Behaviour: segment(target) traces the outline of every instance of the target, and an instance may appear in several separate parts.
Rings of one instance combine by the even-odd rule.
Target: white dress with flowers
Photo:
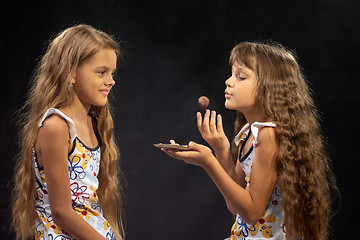
[[[268,239],[285,240],[284,215],[282,208],[282,194],[279,181],[277,181],[269,202],[263,215],[254,225],[249,225],[243,220],[239,214],[236,215],[236,219],[231,229],[231,236],[227,239],[232,240],[242,239],[240,240],[255,239]],[[251,177],[251,170],[255,156],[255,148],[257,144],[258,134],[261,127],[276,127],[275,123],[267,122],[266,123],[254,122],[249,129],[249,124],[246,124],[239,133],[235,136],[235,144],[238,145],[242,142],[242,148],[252,132],[254,139],[251,149],[239,160],[242,168],[245,173],[245,178],[247,185],[245,190],[249,190],[249,188]]]
[[[98,197],[96,193],[99,184],[97,176],[99,172],[100,160],[100,145],[94,148],[90,148],[84,145],[76,135],[76,129],[73,121],[58,109],[50,108],[44,115],[39,127],[41,127],[45,119],[53,114],[57,114],[66,120],[69,128],[70,141],[74,144],[68,155],[68,164],[70,183],[69,187],[71,191],[72,204],[73,210],[77,213],[100,234],[107,239],[115,239],[113,233],[109,224],[102,214],[102,209],[98,202]],[[47,240],[64,239],[73,239],[53,222],[50,206],[44,169],[39,167],[37,162],[35,150],[33,148],[33,163],[35,174],[35,205],[38,218],[36,222],[36,230],[35,239]]]

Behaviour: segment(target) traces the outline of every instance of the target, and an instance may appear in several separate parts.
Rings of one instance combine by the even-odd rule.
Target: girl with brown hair
[[[182,151],[163,149],[170,156],[204,168],[217,186],[225,199],[228,209],[237,216],[229,239],[289,239],[322,240],[327,239],[328,223],[331,205],[330,200],[330,186],[336,188],[335,181],[325,151],[319,124],[317,111],[310,95],[310,91],[293,52],[276,43],[242,42],[235,46],[231,53],[229,62],[232,69],[232,76],[226,80],[225,101],[226,108],[237,111],[237,118],[235,122],[235,137],[231,151],[229,141],[223,131],[221,116],[214,111],[207,110],[203,119],[200,113],[197,113],[198,128],[202,136],[214,150],[216,158],[208,147],[192,142],[188,144],[190,151]]]
[[[35,239],[123,239],[122,204],[121,187],[119,186],[118,151],[114,140],[113,125],[108,98],[108,94],[115,83],[113,77],[120,52],[118,42],[105,33],[83,23],[66,29],[58,34],[50,43],[46,52],[39,63],[25,107],[20,127],[21,131],[19,135],[20,151],[15,172],[15,188],[13,194],[13,225],[17,239],[26,239],[35,237]]]

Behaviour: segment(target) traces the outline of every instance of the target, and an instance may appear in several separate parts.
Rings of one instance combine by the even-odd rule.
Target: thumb
[[[200,145],[192,141],[191,140],[188,144],[189,148],[196,150],[198,150]]]

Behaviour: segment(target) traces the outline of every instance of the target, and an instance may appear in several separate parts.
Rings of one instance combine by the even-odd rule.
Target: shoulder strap
[[[258,136],[259,130],[263,127],[276,127],[276,124],[271,122],[254,122],[251,126],[250,128],[253,135],[255,139],[254,138],[254,143],[257,143]],[[247,131],[249,127],[249,123],[248,123],[244,125],[244,126],[235,137],[234,140],[235,144],[238,146],[241,140],[242,135]]]
[[[249,123],[248,123],[243,126],[243,127],[237,134],[234,138],[234,143],[235,141],[236,146],[238,146],[241,140],[242,135],[247,131],[249,127]]]
[[[76,136],[76,127],[72,119],[67,116],[62,112],[58,109],[54,108],[49,108],[45,113],[41,121],[40,122],[39,127],[42,127],[43,123],[47,117],[52,116],[50,115],[56,114],[60,116],[65,119],[67,124],[69,128],[70,143],[72,143],[74,140]]]
[[[262,127],[276,127],[276,124],[271,122],[254,122],[251,126],[251,131],[254,137],[253,145],[257,145],[258,136],[259,132]]]

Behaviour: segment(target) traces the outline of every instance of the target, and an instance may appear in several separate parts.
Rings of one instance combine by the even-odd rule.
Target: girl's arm
[[[52,216],[54,223],[74,238],[79,239],[97,239],[101,240],[105,239],[73,210],[72,205],[69,176],[68,163],[68,154],[69,142],[68,127],[65,121],[56,115],[54,115],[47,119],[39,130],[37,142],[40,147],[41,158],[40,158],[45,170],[45,174],[47,185]]]
[[[204,139],[213,149],[215,153],[217,159],[221,165],[231,178],[238,183],[243,183],[244,176],[243,172],[238,169],[235,169],[235,165],[232,156],[230,148],[230,143],[223,130],[222,118],[220,114],[217,115],[215,111],[210,112],[210,110],[206,110],[203,120],[200,112],[197,113],[197,123],[199,131]]]
[[[258,138],[258,144],[255,150],[255,157],[250,178],[251,183],[248,190],[245,189],[238,184],[228,175],[224,169],[216,159],[208,147],[191,142],[190,141],[189,146],[194,151],[185,151],[163,150],[171,156],[175,158],[184,160],[185,162],[203,167],[217,186],[228,204],[249,224],[255,224],[264,212],[272,194],[277,178],[275,157],[276,151],[275,136],[273,128],[264,128]]]

